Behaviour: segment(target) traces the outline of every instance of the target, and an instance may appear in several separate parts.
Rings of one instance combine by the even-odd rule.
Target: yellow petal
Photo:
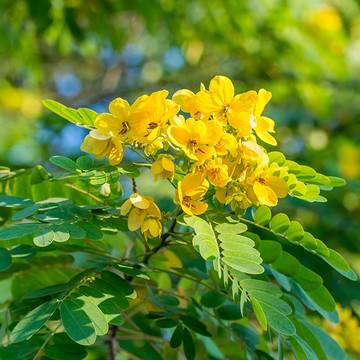
[[[89,133],[84,139],[82,144],[80,148],[83,151],[87,153],[93,154],[97,157],[101,157],[106,155],[110,149],[112,147],[108,145],[111,145],[109,140],[100,140],[93,138]]]
[[[174,162],[168,157],[164,156],[161,158],[161,162],[163,169],[169,172],[174,172],[175,168]]]
[[[170,126],[167,133],[170,140],[174,145],[181,147],[183,147],[187,145],[190,139],[189,138],[189,134],[187,130],[182,127],[180,127],[173,125],[174,126]]]
[[[115,138],[112,138],[113,147],[108,155],[108,157],[110,165],[116,165],[120,163],[122,161],[123,157],[123,148],[122,144],[120,140]]]
[[[222,126],[218,121],[214,120],[210,121],[203,122],[206,124],[207,132],[205,141],[208,145],[212,146],[218,143],[221,138],[223,134],[223,130]]]
[[[189,113],[192,113],[195,103],[195,95],[192,91],[185,89],[184,89],[176,91],[172,97],[172,99],[179,105],[180,105],[182,111]]]
[[[253,190],[258,200],[261,205],[272,206],[276,206],[278,201],[275,192],[269,187],[257,181],[256,181],[253,186]]]
[[[145,214],[142,210],[134,208],[135,209],[132,209],[128,217],[128,227],[130,231],[135,231],[139,229],[142,223],[145,216]]]
[[[257,95],[256,91],[252,90],[236,95],[232,102],[231,107],[231,112],[241,112],[249,114],[253,114],[254,112],[255,107],[257,99]]]
[[[215,103],[215,104],[220,105],[229,106],[234,96],[234,87],[232,82],[228,77],[222,76],[216,76],[210,81],[209,90]]]
[[[96,117],[95,124],[96,128],[97,128],[99,133],[106,136],[110,136],[114,135],[118,133],[121,126],[120,121],[120,119],[108,113],[102,113],[104,114],[100,114]]]
[[[125,100],[121,98],[115,98],[109,105],[109,109],[111,113],[122,120],[126,120],[128,118],[129,114],[130,107],[129,103]]]
[[[244,112],[238,112],[234,113],[232,112],[228,114],[228,118],[229,124],[237,130],[238,136],[242,137],[246,137],[250,136],[251,130],[250,120],[250,116],[248,113]]]
[[[208,208],[208,204],[204,202],[200,201],[193,201],[191,205],[191,210],[190,210],[193,215],[200,215],[206,212],[207,208]]]
[[[132,206],[132,204],[130,200],[128,200],[130,199],[126,200],[120,208],[120,214],[123,216],[127,215],[130,210]]]
[[[270,100],[272,96],[271,92],[267,91],[264,89],[260,89],[258,93],[257,104],[256,102],[255,112],[255,116],[260,116],[263,112],[266,105]]]
[[[150,201],[148,200],[143,196],[137,193],[132,193],[134,194],[130,195],[129,200],[131,201],[132,205],[139,209],[145,209],[149,208],[150,204]]]
[[[266,185],[268,185],[276,194],[278,198],[283,198],[287,196],[289,190],[288,187],[287,183],[281,178],[274,176],[269,176],[265,178]]]

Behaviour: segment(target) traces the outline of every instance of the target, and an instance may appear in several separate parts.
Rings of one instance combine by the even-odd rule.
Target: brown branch
[[[109,335],[108,344],[108,360],[116,360],[116,354],[118,349],[117,338],[117,333],[118,327],[115,325],[111,325],[109,330],[108,337]]]

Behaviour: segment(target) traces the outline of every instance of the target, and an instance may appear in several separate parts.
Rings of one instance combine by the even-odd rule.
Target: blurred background
[[[348,185],[329,194],[327,204],[307,204],[294,200],[282,201],[280,209],[301,220],[305,228],[346,255],[354,267],[360,272],[360,261],[356,261],[360,250],[360,34],[360,0],[225,0],[152,0],[35,0],[2,0],[0,4],[0,164],[14,168],[28,167],[38,163],[45,163],[50,155],[60,154],[77,157],[80,153],[79,147],[85,134],[83,130],[51,114],[42,107],[41,100],[45,98],[55,99],[73,107],[86,106],[100,112],[106,110],[109,101],[119,96],[132,100],[141,94],[164,88],[174,91],[184,87],[197,90],[201,81],[207,85],[212,76],[219,74],[230,76],[234,80],[238,92],[265,87],[274,94],[266,113],[276,120],[279,147],[289,158],[311,166],[324,173],[346,178]]]

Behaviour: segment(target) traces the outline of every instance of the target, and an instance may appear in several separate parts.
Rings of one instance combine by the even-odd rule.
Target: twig
[[[117,338],[116,339],[118,327],[115,325],[111,325],[109,330],[108,337],[109,335],[108,344],[108,360],[115,360],[116,358],[116,354],[118,349]]]
[[[104,203],[101,199],[87,191],[80,188],[70,183],[66,183],[65,186],[66,186],[73,189],[74,190],[88,196],[95,201],[102,204]]]

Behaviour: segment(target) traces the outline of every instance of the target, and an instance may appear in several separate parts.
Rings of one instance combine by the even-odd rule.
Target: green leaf
[[[268,263],[269,264],[273,263],[278,258],[282,255],[282,246],[278,242],[270,240],[262,240],[258,249],[264,262]]]
[[[83,307],[84,303],[80,300],[72,298],[68,298],[60,305],[60,313],[62,322],[65,330],[67,334],[71,339],[79,344],[88,346],[94,344],[96,340],[96,331],[92,321],[86,312]]]
[[[94,165],[94,161],[90,156],[87,155],[81,156],[76,160],[76,166],[82,170],[90,170],[92,169]]]
[[[45,247],[50,245],[55,239],[55,234],[53,230],[50,229],[52,228],[46,227],[48,228],[44,228],[37,233],[33,239],[34,244],[39,247]]]
[[[190,332],[186,327],[185,329],[184,327],[182,336],[183,340],[183,343],[184,353],[187,360],[194,360],[195,358],[195,347],[194,342],[192,336]]]
[[[289,239],[290,240],[296,242],[301,240],[304,234],[304,231],[302,225],[298,222],[296,221],[292,221],[291,220],[290,225],[286,233],[286,235]]]
[[[86,313],[90,319],[95,329],[96,335],[100,335],[101,336],[107,334],[108,330],[108,325],[106,317],[96,304],[89,298],[85,296],[80,296],[82,297],[77,298],[83,302],[82,308]]]
[[[267,330],[267,319],[265,313],[263,309],[259,303],[254,297],[252,300],[251,298],[251,303],[257,320],[262,329],[265,331]]]
[[[323,282],[322,278],[314,272],[306,267],[302,265],[301,264],[299,269],[294,276],[293,279],[299,283],[305,291],[315,290],[321,286]]]
[[[48,172],[46,170],[42,165],[36,165],[31,171],[31,175],[30,182],[32,185],[39,184],[51,178],[51,174]]]
[[[92,240],[100,240],[103,238],[103,234],[99,227],[93,224],[89,223],[81,223],[81,228],[86,231],[86,235],[83,237],[87,236],[86,237]]]
[[[321,345],[325,352],[327,357],[331,360],[343,360],[347,359],[347,355],[344,351],[335,340],[320,328],[308,322],[306,324],[303,320],[303,322],[316,337]]]
[[[325,261],[336,270],[341,274],[349,279],[354,281],[357,280],[357,276],[351,269],[349,265],[342,255],[341,255],[333,249],[329,249],[329,256],[327,257],[322,256],[322,259]]]
[[[183,326],[179,324],[175,329],[171,337],[170,341],[170,345],[172,348],[176,348],[180,346],[182,342],[183,336],[183,330],[184,330]]]
[[[160,319],[155,322],[155,325],[161,328],[173,328],[177,326],[178,322],[178,321],[171,319]]]
[[[338,187],[346,185],[346,181],[343,179],[339,177],[332,176],[328,176],[328,178],[330,181],[330,182],[329,186],[334,187]]]
[[[311,250],[316,250],[318,245],[316,240],[314,236],[310,233],[308,232],[304,232],[302,239],[300,240],[300,244],[305,248],[308,250],[313,251]]]
[[[80,226],[76,224],[64,224],[63,226],[65,227],[70,234],[70,237],[73,239],[83,239],[86,237],[87,233],[86,229],[83,228],[83,224]]]
[[[28,223],[24,224],[19,224],[8,227],[7,227],[0,229],[0,240],[10,240],[19,238],[32,234],[42,228],[43,225],[36,223]]]
[[[247,227],[245,224],[241,223],[237,223],[233,224],[229,223],[223,223],[216,226],[215,229],[218,233],[227,234],[239,234],[247,231]]]
[[[28,206],[34,203],[29,199],[24,199],[19,197],[13,196],[9,196],[3,195],[1,196],[0,197],[0,206],[3,207],[19,207]]]
[[[20,320],[12,331],[10,335],[10,342],[15,343],[24,341],[30,339],[35,333],[41,329],[54,313],[58,305],[58,301],[54,300],[49,302],[44,303],[39,306],[31,311]]]
[[[211,336],[211,335],[207,330],[206,325],[204,324],[196,318],[192,316],[186,315],[181,315],[180,318],[184,324],[185,325],[190,329],[204,336]]]
[[[285,336],[291,336],[295,335],[296,331],[295,327],[291,321],[282,313],[277,309],[276,304],[272,305],[264,304],[266,303],[261,303],[261,306],[266,316],[269,326],[279,333]]]
[[[290,277],[293,277],[299,270],[301,265],[299,261],[295,257],[288,253],[284,251],[281,254],[271,266],[277,271]]]
[[[236,323],[231,323],[231,327],[234,332],[246,345],[248,347],[251,349],[255,349],[259,343],[260,341],[259,335],[254,331],[250,325],[248,326]]]
[[[217,315],[222,319],[227,320],[237,320],[242,318],[242,315],[239,306],[234,304],[227,304],[220,307],[216,310]]]
[[[290,225],[290,221],[287,215],[282,213],[278,213],[280,214],[276,214],[271,220],[269,225],[270,225],[271,230],[277,233],[283,233],[288,230],[288,229]]]
[[[250,294],[254,291],[259,291],[271,293],[272,295],[277,297],[281,297],[282,293],[282,292],[278,287],[271,283],[266,281],[255,279],[244,279],[240,281],[240,285]]]
[[[271,211],[269,207],[265,206],[260,206],[254,211],[252,215],[255,222],[256,223],[260,225],[264,225],[268,224],[271,218]]]
[[[219,306],[225,302],[226,298],[222,296],[217,292],[213,291],[208,291],[201,297],[200,301],[203,306],[210,308],[215,308]]]
[[[133,289],[130,285],[128,281],[125,280],[118,275],[112,272],[108,271],[103,271],[101,275],[102,279],[108,283],[109,283],[118,290],[126,296],[132,295],[134,291]]]
[[[332,296],[326,288],[322,285],[320,287],[314,290],[308,291],[306,291],[306,294],[320,307],[326,312],[330,312],[334,310],[336,305],[334,300]]]
[[[66,106],[60,103],[49,99],[45,99],[47,100],[43,100],[43,105],[49,109],[49,110],[67,120],[74,123],[79,126],[83,126],[88,128],[94,125],[97,114],[96,112],[90,109],[83,108],[75,109]]]
[[[68,158],[64,156],[56,155],[57,156],[52,156],[49,160],[51,163],[70,172],[75,172],[78,168],[75,162],[69,158]]]
[[[28,217],[35,213],[39,208],[40,207],[38,204],[34,204],[34,205],[29,206],[17,212],[12,216],[12,220],[14,221],[18,221]]]
[[[293,319],[293,323],[295,324],[297,336],[301,338],[309,347],[316,355],[318,359],[327,359],[327,357],[321,344],[313,333],[306,324],[306,322],[298,319]]]
[[[0,248],[0,271],[4,271],[10,268],[11,267],[12,259],[11,254],[8,250],[4,248]]]

